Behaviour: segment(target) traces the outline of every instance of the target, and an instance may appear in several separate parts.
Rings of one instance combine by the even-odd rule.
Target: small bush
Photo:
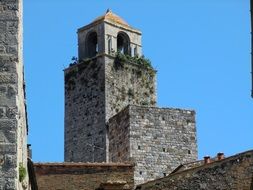
[[[153,68],[150,60],[146,58],[145,57],[144,55],[140,57],[138,56],[131,57],[131,56],[123,54],[119,52],[117,52],[116,55],[115,62],[117,66],[122,66],[120,67],[124,66],[125,61],[126,62],[130,62],[135,63],[139,65],[141,65],[145,67],[153,69],[151,68]]]
[[[25,178],[27,174],[26,168],[21,164],[23,163],[20,163],[19,166],[19,181],[22,182]]]

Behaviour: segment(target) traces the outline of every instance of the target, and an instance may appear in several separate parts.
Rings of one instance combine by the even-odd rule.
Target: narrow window
[[[137,46],[135,46],[134,49],[134,56],[135,56],[139,55],[137,53]]]
[[[142,171],[139,171],[139,174],[142,175]]]
[[[166,177],[166,173],[163,173],[163,176]]]
[[[163,152],[166,152],[166,150],[167,149],[163,148]]]
[[[138,146],[138,150],[142,149],[140,148],[142,147]]]
[[[130,53],[130,41],[128,35],[122,32],[120,32],[117,36],[117,51],[121,53],[126,55],[130,55],[131,51]]]
[[[111,36],[110,38],[109,36],[108,43],[108,54],[111,54],[112,44]]]

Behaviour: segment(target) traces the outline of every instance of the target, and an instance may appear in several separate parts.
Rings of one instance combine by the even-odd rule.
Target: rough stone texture
[[[115,24],[106,20],[92,23],[78,30],[78,42],[79,60],[77,64],[72,65],[65,70],[65,161],[86,162],[97,162],[108,161],[108,147],[106,123],[108,119],[117,113],[129,104],[146,105],[156,105],[156,72],[152,69],[143,67],[134,63],[121,63],[121,66],[115,65],[115,58],[114,54],[117,47],[117,36],[119,32],[123,32],[129,37],[130,43],[130,47],[135,47],[138,54],[141,55],[141,33],[137,30]],[[97,36],[97,54],[94,58],[87,59],[87,37],[92,32],[96,32]],[[111,49],[107,46],[109,38],[111,41]]]
[[[87,62],[77,64],[65,70],[65,161],[86,162],[101,162],[106,160],[106,137],[105,114],[105,82],[104,61],[103,57],[99,57]]]
[[[185,190],[189,189],[205,190],[211,190],[215,189],[224,190],[253,190],[253,151],[248,151],[228,158],[198,167],[180,172],[170,175],[164,178],[160,179],[137,186],[136,190]]]
[[[106,161],[108,144],[106,148],[106,123],[109,118],[121,110],[130,103],[135,104],[156,105],[156,94],[155,71],[151,69],[141,67],[133,63],[124,63],[124,66],[119,68],[114,64],[114,57],[104,55],[73,65],[65,70],[65,161],[101,162]]]
[[[108,164],[102,163],[66,163],[38,163],[34,165],[35,171],[39,190],[54,190],[58,189],[63,190],[93,190],[98,189],[103,184],[125,184],[123,189],[132,189],[134,184],[133,178],[133,174],[134,166],[129,164],[125,164],[109,163]]]
[[[123,32],[127,44],[129,39],[130,50],[136,52],[124,51],[124,53],[132,55],[141,54],[141,32],[125,25],[120,26],[101,17],[94,22],[78,30],[79,59],[76,64],[71,64],[69,68],[65,70],[65,161],[84,162],[97,162],[108,161],[110,156],[110,161],[115,162],[134,162],[136,165],[134,176],[136,185],[163,176],[169,173],[182,163],[194,161],[197,159],[197,153],[195,119],[195,111],[175,109],[165,109],[155,108],[156,104],[156,71],[149,67],[138,64],[133,59],[123,60],[115,59],[115,51],[117,48],[117,36]],[[106,13],[118,20],[120,18],[110,13]],[[127,106],[129,105],[140,105],[138,106]],[[90,47],[92,51],[88,51]]]
[[[121,63],[121,66],[117,66],[114,61],[114,57],[106,56],[105,59],[105,78],[106,108],[106,121],[113,116],[130,104],[135,105],[156,106],[156,71],[150,68],[143,67],[134,63],[126,62],[128,63]]]
[[[26,113],[24,85],[23,72],[22,41],[22,0],[1,0],[0,3],[0,189],[8,190],[23,189],[21,184],[18,179],[18,167],[21,162],[25,168],[27,164],[26,143],[27,138]],[[23,184],[27,183],[27,178],[23,183]]]
[[[138,184],[158,178],[162,177],[170,173],[181,164],[194,161],[197,159],[196,126],[195,128],[195,112],[190,110],[162,108],[148,107],[134,106],[130,105],[124,110],[109,120],[108,129],[109,127],[109,153],[111,161],[116,162],[133,161],[135,164],[135,173],[134,171],[135,184]]]

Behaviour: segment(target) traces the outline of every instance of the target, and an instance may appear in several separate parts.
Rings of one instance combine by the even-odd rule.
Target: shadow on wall
[[[252,178],[251,183],[250,190],[253,190],[253,175],[252,173]]]

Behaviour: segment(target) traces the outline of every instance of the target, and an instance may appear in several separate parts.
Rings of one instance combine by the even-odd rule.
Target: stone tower
[[[17,190],[26,189],[28,184],[27,169],[27,129],[24,80],[23,76],[22,37],[22,0],[1,0],[0,3],[0,189],[6,189]]]
[[[141,31],[134,29],[119,17],[108,10],[106,14],[98,18],[90,24],[78,30],[79,59],[65,70],[65,161],[84,162],[131,162],[135,164],[134,175],[135,184],[138,184],[167,175],[177,168],[180,164],[195,161],[197,158],[197,151],[195,117],[195,112],[191,110],[160,108],[156,107],[156,72],[151,66],[149,61],[142,56]]]
[[[107,121],[113,116],[124,108],[129,104],[154,106],[156,103],[156,82],[155,71],[150,67],[146,67],[133,61],[124,65],[116,55],[118,51],[125,57],[136,57],[142,55],[141,37],[141,32],[131,27],[122,19],[108,10],[105,15],[99,17],[88,25],[78,29],[78,47],[79,59],[77,63],[72,65],[64,71],[65,77],[65,161],[100,162],[108,161],[109,156],[108,154]]]

